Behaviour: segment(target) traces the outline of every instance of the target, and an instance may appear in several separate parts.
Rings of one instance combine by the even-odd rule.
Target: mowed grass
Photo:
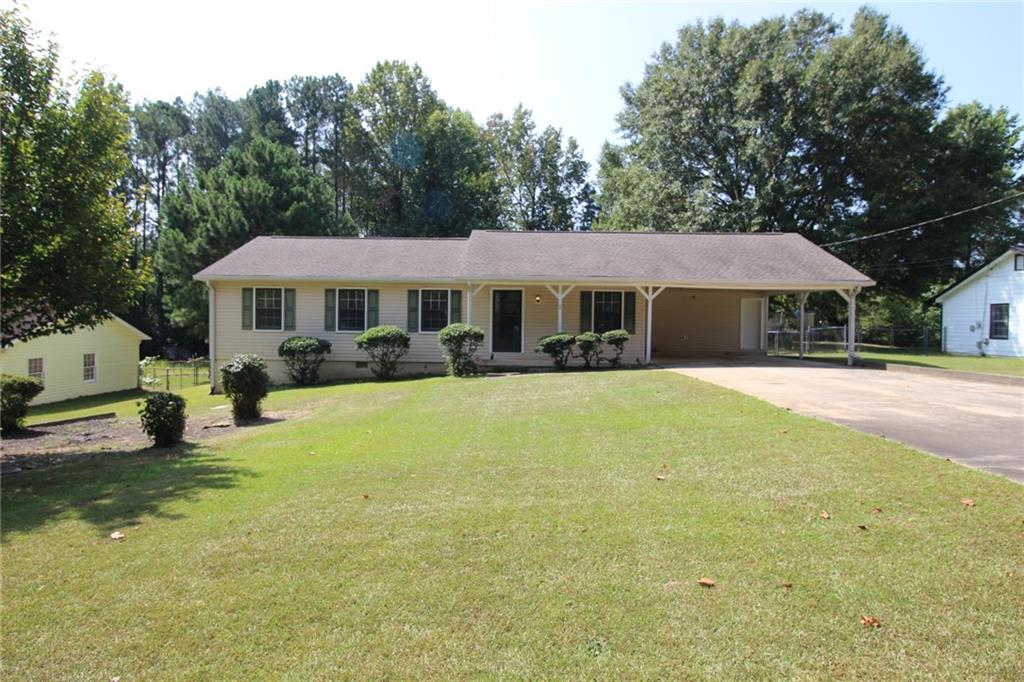
[[[151,451],[7,476],[3,486],[3,665],[8,679],[318,679],[384,677],[887,679],[898,677],[1021,679],[1024,671],[1024,486],[880,439],[779,410],[764,402],[668,372],[621,371],[464,380],[441,378],[280,391],[269,399],[311,406],[303,417],[248,429],[170,454]],[[880,629],[861,625],[861,615],[879,618]],[[697,585],[701,576],[717,581],[712,589]]]
[[[1024,358],[964,356],[945,354],[930,354],[886,351],[882,350],[866,350],[858,353],[863,359],[871,361],[961,371],[1007,375],[1024,377]],[[821,352],[805,356],[809,359],[846,362],[846,352]]]

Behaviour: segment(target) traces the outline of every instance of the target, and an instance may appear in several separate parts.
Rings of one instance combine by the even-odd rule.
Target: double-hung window
[[[600,334],[611,330],[623,328],[623,291],[595,291],[593,295],[593,331]]]
[[[437,290],[421,289],[420,294],[420,332],[438,332],[449,324],[449,290]]]
[[[28,369],[27,373],[29,377],[44,381],[44,358],[30,358],[28,361]]]
[[[990,320],[989,339],[1004,340],[1009,338],[1009,303],[1001,303],[990,305]]]
[[[366,330],[367,312],[367,291],[363,289],[338,289],[338,294],[337,331],[362,331]]]
[[[279,288],[254,288],[254,312],[255,330],[269,330],[278,331],[283,329],[283,290]]]
[[[96,357],[94,353],[87,353],[83,355],[83,382],[93,382],[96,378]]]

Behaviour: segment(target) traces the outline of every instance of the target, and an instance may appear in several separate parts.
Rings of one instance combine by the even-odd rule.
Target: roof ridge
[[[364,241],[370,240],[377,241],[409,241],[413,240],[424,241],[468,241],[469,237],[437,237],[415,236],[364,236],[342,235],[258,235],[253,239],[260,239],[264,238],[275,239],[297,239],[320,240],[341,240]]]
[[[791,235],[804,236],[797,232],[739,232],[717,231],[697,231],[693,232],[673,231],[642,231],[620,230],[514,230],[488,229],[474,229],[473,233],[479,232],[500,234],[543,235],[566,235],[570,234],[589,235],[660,235],[683,236],[699,236],[703,235],[722,236],[782,236]]]

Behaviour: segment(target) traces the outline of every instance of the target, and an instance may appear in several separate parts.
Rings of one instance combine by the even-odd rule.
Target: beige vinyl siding
[[[661,293],[655,300],[653,310],[652,338],[653,354],[664,356],[697,356],[740,352],[740,300],[746,298],[762,298],[764,293],[755,291],[692,289],[670,289]]]
[[[24,376],[28,375],[28,359],[42,357],[44,362],[44,390],[32,403],[43,404],[78,397],[134,388],[138,385],[139,336],[117,320],[109,320],[93,329],[82,328],[71,334],[55,334],[18,343],[0,353],[0,372]],[[95,353],[95,381],[84,381],[83,362],[86,353]]]
[[[322,368],[321,375],[325,379],[370,375],[369,368],[357,368],[355,363],[367,361],[366,354],[355,348],[354,339],[360,332],[334,332],[324,330],[324,290],[328,288],[365,288],[379,290],[379,324],[407,328],[407,292],[411,289],[447,289],[462,291],[462,321],[469,321],[467,308],[470,296],[465,286],[424,283],[361,283],[343,282],[232,281],[216,283],[215,339],[218,368],[239,353],[256,353],[264,358],[275,382],[287,382],[285,366],[276,353],[282,340],[295,335],[311,336],[328,340],[332,345],[332,350]],[[556,332],[557,306],[554,296],[543,286],[508,286],[486,285],[473,298],[472,323],[485,331],[485,343],[479,354],[482,363],[492,366],[549,366],[549,357],[533,351],[539,339]],[[254,331],[242,329],[242,289],[258,287],[283,287],[296,289],[295,331]],[[525,327],[522,353],[491,353],[491,313],[492,289],[523,289]],[[410,352],[403,358],[402,372],[407,374],[444,372],[443,361],[435,333],[410,332],[411,340]],[[638,293],[636,308],[636,330],[623,353],[623,362],[630,364],[643,357],[644,300]],[[565,333],[579,334],[580,288],[576,287],[564,300],[563,322]]]

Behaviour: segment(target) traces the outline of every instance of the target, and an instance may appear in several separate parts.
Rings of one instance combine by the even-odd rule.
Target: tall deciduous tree
[[[96,324],[111,314],[128,308],[146,281],[145,269],[132,269],[133,237],[126,197],[116,193],[129,169],[128,151],[130,136],[127,100],[121,88],[94,71],[86,76],[73,94],[57,75],[57,50],[53,43],[42,47],[27,21],[14,10],[0,12],[0,66],[3,72],[0,93],[0,187],[0,237],[3,243],[3,265],[0,281],[4,301],[0,313],[0,341],[5,346],[14,341]]]
[[[561,131],[550,126],[537,134],[531,112],[520,104],[509,119],[497,113],[488,120],[486,134],[500,191],[499,224],[503,229],[524,230],[586,230],[590,228],[596,214],[595,192],[588,179],[589,166],[583,158],[575,139],[570,137],[563,143]]]

